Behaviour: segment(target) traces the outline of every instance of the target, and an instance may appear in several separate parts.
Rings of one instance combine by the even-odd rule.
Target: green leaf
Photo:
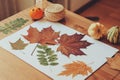
[[[20,39],[15,42],[16,43],[8,42],[10,43],[12,48],[15,50],[23,50],[28,44],[25,43]]]
[[[42,46],[41,45],[37,45],[37,48],[42,49]]]
[[[1,26],[0,27],[0,31],[2,31],[6,29],[5,27]]]
[[[9,33],[13,31],[11,30],[16,30],[26,23],[28,20],[26,19],[21,18],[17,18],[14,20],[4,24],[4,26],[0,26],[0,32],[4,32],[2,33],[7,34]]]
[[[54,54],[54,55],[49,56],[48,58],[50,62],[56,61],[58,58],[56,57],[58,56]]]
[[[53,57],[49,57],[49,62],[52,62],[57,60],[59,58]]]
[[[42,54],[40,54],[36,56],[40,57],[44,57],[46,56]]]
[[[45,54],[47,52],[41,51],[40,50],[36,52],[39,52],[37,53]]]
[[[48,64],[48,62],[46,58],[42,57],[37,59],[39,60],[39,61],[41,65],[47,66]]]
[[[51,48],[46,48],[46,52],[50,52],[51,50]]]
[[[58,56],[55,54],[52,55],[47,58],[51,57],[52,58],[56,58]]]
[[[58,64],[57,62],[53,62],[49,64],[53,66],[59,65]]]
[[[3,31],[4,34],[8,34],[9,33],[9,29],[8,31],[7,29]]]
[[[41,45],[36,46],[40,49],[46,50],[47,48],[47,46],[45,45],[43,46]]]
[[[47,66],[48,65],[54,66],[58,64],[56,61],[58,59],[56,54],[54,54],[54,51],[50,48],[49,48],[45,45],[39,45],[37,46],[39,50],[36,52],[38,52],[37,57],[38,55],[38,59],[41,65]]]
[[[49,65],[48,62],[40,62],[41,65],[48,66]]]
[[[47,59],[43,57],[37,59],[41,60],[39,61],[42,62],[47,62]]]

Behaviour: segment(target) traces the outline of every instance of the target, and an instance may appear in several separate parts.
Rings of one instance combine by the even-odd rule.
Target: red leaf
[[[60,45],[57,49],[57,50],[62,52],[64,55],[69,56],[70,54],[79,55],[84,55],[86,54],[79,49],[81,48],[85,48],[90,45],[92,44],[88,42],[84,40],[85,41],[81,40],[84,36],[85,35],[79,34],[75,33],[77,34],[70,35],[64,34],[59,38],[61,39],[57,41],[61,44]]]

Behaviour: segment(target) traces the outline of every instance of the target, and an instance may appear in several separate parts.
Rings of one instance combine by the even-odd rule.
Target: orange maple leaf
[[[64,71],[63,71],[59,74],[57,75],[63,75],[67,76],[72,75],[72,77],[74,77],[78,75],[80,75],[78,74],[85,76],[83,75],[88,75],[88,72],[92,72],[92,71],[91,67],[87,66],[84,62],[78,61],[68,64],[64,65],[65,69]]]
[[[54,44],[52,45],[57,44],[57,41],[56,40],[59,36],[59,32],[56,32],[50,27],[42,29],[44,30],[38,31],[37,28],[32,28],[31,26],[27,32],[28,32],[28,35],[24,36],[23,37],[29,41],[31,42],[29,43],[41,43],[42,45],[47,44]]]
[[[28,33],[28,35],[24,36],[23,34],[23,37],[29,41],[31,42],[29,43],[38,43],[39,41],[39,36],[40,38],[39,34],[40,34],[38,30],[36,29],[38,28],[34,28],[30,26],[29,30],[27,31]]]
[[[59,32],[55,32],[51,27],[51,26],[47,28],[44,28],[40,33],[39,43],[44,44],[53,44],[53,45],[57,44],[57,41],[56,40],[59,36]]]
[[[85,36],[81,34],[76,34],[78,33],[71,35],[63,34],[58,41],[60,44],[60,45],[57,49],[57,51],[61,51],[64,55],[69,56],[70,54],[79,55],[84,55],[86,54],[79,49],[81,48],[85,48],[90,45],[92,44],[90,43],[85,40],[80,40]]]

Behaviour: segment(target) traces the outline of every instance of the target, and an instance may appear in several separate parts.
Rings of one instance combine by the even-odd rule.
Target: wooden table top
[[[15,56],[11,54],[7,51],[1,48],[0,49],[0,80],[52,80],[52,79],[41,72],[37,70],[31,66],[27,64],[23,61],[19,59]],[[66,12],[65,19],[62,21],[60,22],[70,27],[75,29],[76,30],[84,33],[87,34],[87,30],[89,25],[93,22],[85,18],[70,11],[66,10]],[[87,80],[120,80],[120,71],[115,70],[111,69],[107,63],[106,63],[101,67],[89,77],[88,76]],[[1,21],[0,24],[0,25],[4,25],[3,24],[12,20],[15,20],[17,18],[21,18],[21,17],[25,19],[26,19],[30,20],[23,26],[21,27],[25,27],[25,26],[30,24],[34,22],[35,21],[32,21],[29,15],[29,12],[32,7],[27,9],[26,9],[6,19]],[[120,51],[120,49],[119,45],[113,45],[109,43],[105,40],[100,40],[106,43],[109,45],[110,45],[119,49]],[[11,33],[6,35],[2,33],[0,33],[0,39],[4,38],[5,37],[10,35]],[[41,5],[36,5],[39,7],[41,7]],[[13,33],[16,32],[17,30],[13,32]]]

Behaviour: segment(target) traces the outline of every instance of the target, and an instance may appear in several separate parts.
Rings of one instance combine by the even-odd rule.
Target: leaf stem
[[[33,55],[38,45],[38,42],[37,44],[33,50],[31,54],[31,57]]]

